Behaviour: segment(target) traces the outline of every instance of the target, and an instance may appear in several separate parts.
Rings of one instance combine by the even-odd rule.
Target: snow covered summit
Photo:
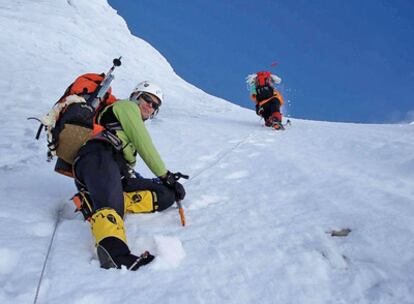
[[[414,125],[364,125],[295,120],[287,131],[280,133],[264,128],[255,113],[209,95],[189,84],[176,75],[166,59],[146,42],[130,34],[124,21],[104,0],[40,1],[11,1],[0,4],[1,41],[0,64],[3,76],[0,80],[1,117],[0,202],[0,303],[33,303],[40,276],[58,213],[60,220],[41,284],[38,303],[335,303],[414,303]],[[135,84],[145,79],[156,81],[165,90],[166,100],[157,118],[147,125],[168,168],[189,174],[192,178],[184,184],[188,193],[184,202],[188,226],[182,229],[175,207],[163,213],[126,216],[127,237],[133,252],[152,251],[157,257],[153,263],[135,273],[99,268],[88,223],[82,221],[69,200],[75,189],[71,180],[53,173],[53,165],[45,161],[45,139],[34,141],[37,125],[26,117],[44,115],[78,74],[88,72],[106,72],[114,58],[123,55],[123,66],[117,70],[113,87],[115,96],[126,97]],[[331,231],[351,228],[348,237],[331,237]],[[136,169],[143,174],[151,175],[141,162]]]

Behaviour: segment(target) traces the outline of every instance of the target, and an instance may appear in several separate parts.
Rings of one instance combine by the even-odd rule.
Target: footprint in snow
[[[268,145],[264,143],[262,143],[256,142],[258,143],[253,143],[251,144],[257,147],[265,147]]]
[[[157,262],[154,266],[155,269],[169,269],[178,267],[179,265],[186,255],[185,251],[180,240],[177,237],[159,236],[154,237],[157,248],[158,255],[156,263]]]
[[[248,176],[249,174],[249,172],[244,170],[240,171],[237,171],[230,174],[224,177],[227,179],[240,179]]]
[[[227,198],[222,196],[208,195],[200,195],[202,196],[198,199],[192,202],[190,206],[187,208],[190,210],[194,210],[206,207],[211,204],[215,204],[227,200]]]
[[[17,251],[6,248],[1,248],[0,251],[0,255],[3,259],[0,259],[0,274],[4,275],[13,273],[15,270],[18,264],[20,259],[19,255],[21,255]]]
[[[150,264],[151,269],[160,270],[172,269],[178,267],[186,255],[185,251],[179,238],[175,237],[158,235],[151,238],[147,237],[143,238],[139,238],[135,240],[133,248],[131,250],[134,252],[141,253],[147,250],[151,253],[156,256],[155,261]]]
[[[217,155],[213,154],[214,155],[205,155],[198,158],[198,161],[203,161],[201,162],[209,161],[213,160],[217,158]]]
[[[40,222],[32,225],[30,227],[27,232],[33,236],[43,237],[47,237],[50,236],[53,230],[53,224],[55,223],[49,222]]]
[[[254,152],[248,155],[247,156],[247,157],[252,158],[253,158],[257,157],[261,155],[262,154],[258,152]]]
[[[221,163],[217,165],[219,167],[217,168],[224,169],[226,168],[230,165],[228,163]]]

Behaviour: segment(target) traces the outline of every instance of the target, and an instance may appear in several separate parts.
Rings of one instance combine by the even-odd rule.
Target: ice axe
[[[181,200],[177,200],[176,202],[179,212],[181,222],[182,226],[185,226],[186,222],[185,217],[184,210],[181,203]],[[189,175],[185,175],[179,172],[175,173],[173,175],[175,181],[178,181],[180,178],[189,179]]]
[[[182,226],[185,226],[186,222],[184,211],[184,209],[183,208],[180,200],[179,200],[177,201],[176,201],[178,208],[181,222]]]
[[[92,106],[95,110],[97,108],[101,100],[107,92],[112,81],[113,81],[114,77],[113,73],[116,67],[118,67],[122,65],[121,61],[122,57],[117,58],[113,59],[113,65],[109,70],[100,84],[93,94],[86,100],[88,104]]]

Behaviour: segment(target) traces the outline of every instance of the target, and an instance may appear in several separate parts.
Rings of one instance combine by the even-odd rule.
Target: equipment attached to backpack
[[[246,81],[248,88],[251,92],[251,94],[255,96],[255,100],[258,102],[271,98],[274,94],[274,84],[281,84],[281,79],[277,76],[267,71],[262,71],[254,74],[251,74],[246,77]]]
[[[62,97],[58,100],[48,114],[41,119],[37,119],[41,123],[35,138],[39,139],[43,127],[47,133],[48,149],[48,161],[52,160],[54,156],[58,157],[55,169],[56,171],[65,175],[71,176],[71,166],[78,151],[82,145],[96,133],[104,128],[94,123],[95,119],[100,110],[107,105],[114,103],[116,99],[111,93],[112,91],[110,85],[114,77],[113,72],[115,68],[121,65],[121,57],[113,60],[113,65],[107,74],[98,74],[90,73],[79,76],[66,90]]]
[[[272,84],[272,80],[270,72],[258,72],[257,74],[256,81],[255,86],[256,84],[256,99],[258,102],[271,98],[274,94],[274,89]]]

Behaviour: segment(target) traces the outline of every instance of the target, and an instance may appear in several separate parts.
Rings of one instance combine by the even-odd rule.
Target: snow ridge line
[[[57,229],[61,220],[63,211],[63,205],[61,205],[57,212],[56,219],[53,232],[50,241],[41,272],[36,290],[35,296],[34,299],[33,304],[36,304],[38,299],[39,294],[43,279],[47,264],[55,237]]]

